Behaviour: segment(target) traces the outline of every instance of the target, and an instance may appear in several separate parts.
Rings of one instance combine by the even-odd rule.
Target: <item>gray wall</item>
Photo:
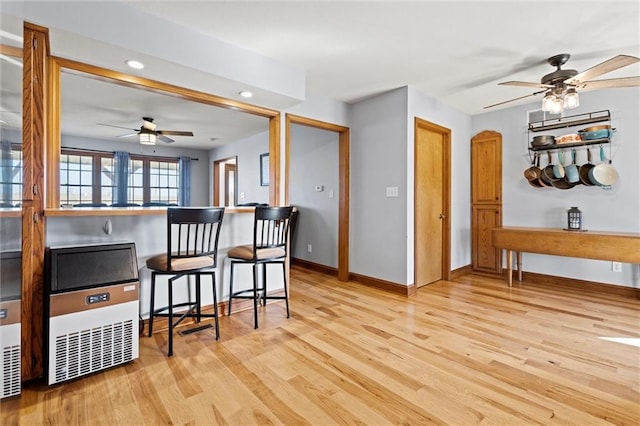
[[[0,219],[0,251],[17,251],[21,250],[21,241],[22,217],[4,217]]]
[[[293,257],[336,268],[338,264],[338,212],[339,206],[338,133],[295,124],[291,126],[290,141],[289,203],[298,207],[299,213],[292,255]],[[316,191],[316,186],[322,186],[322,191]],[[312,245],[312,251],[308,252],[308,245]]]
[[[350,251],[350,271],[355,273],[403,284],[407,283],[406,267],[407,263],[407,186],[407,88],[405,87],[362,101],[351,106],[351,173]],[[392,198],[386,197],[386,187],[398,187],[398,197]]]
[[[237,156],[236,172],[238,179],[238,188],[236,189],[238,196],[238,204],[250,202],[265,203],[269,203],[269,186],[260,186],[260,155],[269,152],[269,133],[266,131],[245,139],[220,146],[209,151],[210,186],[213,188],[213,162],[219,160],[235,156]],[[210,200],[212,200],[213,195],[211,190]],[[244,192],[244,198],[241,196]]]
[[[564,115],[570,115],[607,109],[611,111],[613,127],[617,129],[610,146],[606,146],[606,155],[611,148],[612,161],[619,174],[619,181],[609,190],[579,185],[569,190],[539,189],[529,186],[523,176],[523,170],[530,165],[528,156],[527,111],[540,109],[540,100],[530,104],[474,116],[472,122],[472,134],[488,129],[497,131],[503,134],[503,221],[505,226],[566,227],[566,211],[572,206],[578,206],[583,212],[584,229],[593,230],[631,232],[640,233],[640,170],[638,166],[640,155],[640,127],[638,119],[640,115],[640,88],[602,90],[580,93],[581,106],[577,109],[569,111]],[[611,271],[611,262],[529,254],[523,254],[524,270],[558,276],[638,287],[639,265],[622,264],[622,273]],[[586,163],[584,148],[577,152],[577,163]],[[581,127],[565,130],[570,133]]]
[[[119,150],[128,152],[132,154],[155,156],[171,157],[176,158],[180,156],[188,156],[192,158],[191,167],[191,206],[202,206],[209,205],[209,174],[207,151],[190,149],[180,149],[174,148],[162,143],[152,146],[145,146],[135,142],[120,142],[64,135],[63,134],[61,143],[62,147],[69,147],[98,150],[108,152]]]

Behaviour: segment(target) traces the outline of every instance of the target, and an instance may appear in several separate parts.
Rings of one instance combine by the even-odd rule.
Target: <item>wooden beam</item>
[[[22,342],[22,380],[35,379],[43,374],[43,311],[45,224],[44,210],[45,204],[45,154],[47,122],[47,67],[49,52],[48,29],[25,22],[24,27],[23,69],[23,185],[22,246],[22,294],[21,336]]]

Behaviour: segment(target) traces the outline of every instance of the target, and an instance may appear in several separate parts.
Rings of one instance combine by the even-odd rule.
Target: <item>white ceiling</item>
[[[472,115],[482,113],[484,106],[532,93],[532,89],[517,87],[498,87],[497,82],[508,80],[539,81],[541,77],[555,69],[546,63],[546,58],[559,53],[570,53],[572,57],[566,67],[582,71],[617,54],[640,56],[640,2],[634,1],[412,1],[281,1],[136,1],[124,0],[127,4],[211,36],[305,70],[308,92],[347,102],[351,102],[405,85],[410,85],[431,96]],[[628,67],[606,78],[640,75],[639,65]]]
[[[354,1],[350,2],[336,1],[124,1],[118,4],[151,16],[140,29],[161,33],[167,22],[267,57],[293,68],[304,70],[307,93],[351,103],[390,90],[407,85],[471,115],[482,113],[484,106],[533,93],[535,88],[497,86],[500,81],[515,80],[538,82],[542,76],[555,70],[545,62],[548,57],[560,53],[571,53],[571,60],[563,67],[582,71],[618,54],[640,55],[640,2],[634,1],[438,1]],[[63,132],[102,138],[115,138],[128,130],[96,125],[106,123],[133,129],[140,127],[142,115],[154,117],[159,129],[194,131],[194,138],[176,137],[175,147],[212,148],[211,138],[230,141],[267,129],[266,119],[200,104],[188,103],[176,98],[102,83],[75,76],[64,76],[63,81]],[[68,52],[87,50],[86,39],[53,31],[52,52],[63,48]],[[113,56],[114,70],[121,66],[123,54],[113,55],[117,47],[97,45],[91,47],[95,53],[87,62],[109,67],[107,60]],[[198,81],[206,88],[207,76],[173,63],[164,67],[175,81]],[[258,92],[252,103],[278,109],[291,107],[291,99],[262,96]],[[238,83],[215,80],[215,94],[227,97],[237,95]],[[600,77],[610,78],[640,75],[640,63]],[[538,100],[529,98],[497,107],[502,108]],[[143,56],[144,61],[156,61],[161,69],[159,58]],[[184,46],[189,55],[205,55]],[[76,23],[83,18],[76,13],[72,16]],[[3,72],[3,95],[7,90]],[[1,109],[12,110],[4,101]],[[3,71],[11,69],[0,61]]]

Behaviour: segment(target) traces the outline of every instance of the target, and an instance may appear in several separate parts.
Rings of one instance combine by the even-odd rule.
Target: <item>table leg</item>
[[[513,257],[513,251],[511,250],[507,250],[507,272],[508,284],[510,288],[512,285],[512,277],[513,267],[512,263]]]
[[[518,251],[517,253],[516,251],[517,265],[518,277],[518,281],[522,281],[522,253]]]

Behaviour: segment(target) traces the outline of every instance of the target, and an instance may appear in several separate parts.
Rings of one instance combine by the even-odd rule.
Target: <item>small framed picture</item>
[[[260,155],[260,186],[269,186],[269,153],[265,153]]]

